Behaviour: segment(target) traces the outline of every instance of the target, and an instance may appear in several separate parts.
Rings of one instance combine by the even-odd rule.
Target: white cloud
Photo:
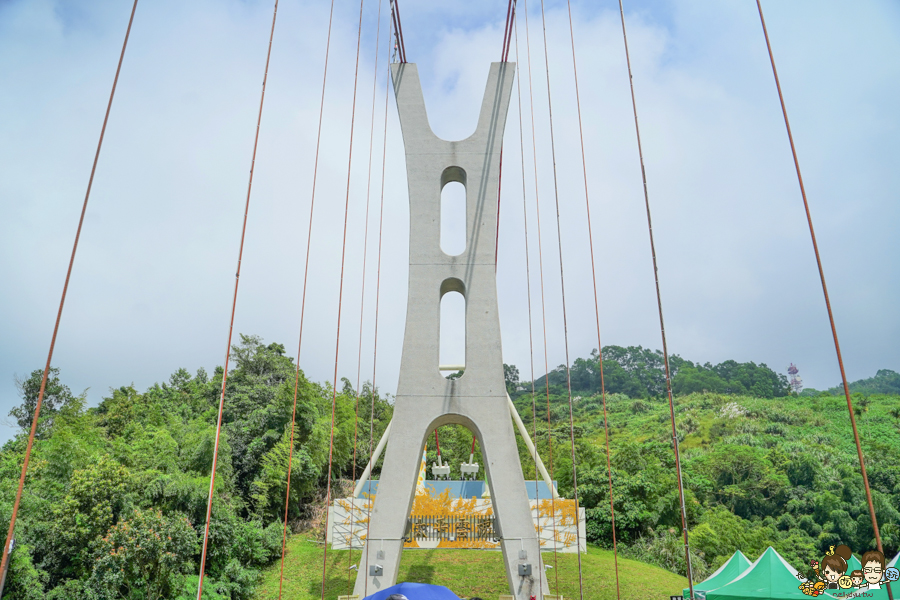
[[[75,392],[89,386],[93,403],[112,385],[148,386],[181,367],[210,369],[223,362],[239,237],[272,7],[270,2],[140,3],[96,177],[53,363]],[[670,350],[697,361],[754,360],[780,370],[793,360],[809,385],[826,388],[839,380],[805,220],[758,18],[751,4],[672,2],[660,13],[648,4],[627,13]],[[837,3],[766,4],[769,29],[804,173],[850,379],[869,377],[879,368],[899,369],[897,296],[898,144],[898,8],[889,2],[860,2],[850,15]],[[0,413],[18,402],[11,378],[43,366],[77,220],[130,7],[121,2],[59,3],[44,1],[0,3],[0,215],[0,310]],[[282,2],[279,11],[253,185],[235,331],[258,334],[295,354],[328,6]],[[640,177],[617,6],[575,2],[575,29],[604,343],[660,346]],[[316,380],[332,377],[358,5],[346,4],[335,15],[319,171],[302,367]],[[441,136],[464,138],[474,127],[489,61],[499,58],[505,3],[461,2],[402,4],[408,58],[418,62],[432,126]],[[553,2],[546,7],[572,359],[596,347],[582,182],[565,3]],[[408,225],[405,168],[395,109],[390,106],[378,382],[387,391],[396,387],[405,312]],[[499,281],[505,360],[528,372],[518,115],[514,97],[505,142]],[[355,379],[368,136],[371,115],[375,3],[366,9],[351,189],[340,374]],[[545,83],[537,1],[531,1],[530,20],[551,367],[564,361]],[[378,78],[362,377],[371,374],[372,311],[384,80]],[[540,324],[532,162],[526,142],[534,324]]]

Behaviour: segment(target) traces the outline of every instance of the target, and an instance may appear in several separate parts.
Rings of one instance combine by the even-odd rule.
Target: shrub
[[[630,409],[633,414],[640,414],[648,412],[650,409],[650,405],[646,402],[642,400],[636,400],[631,403]]]
[[[719,411],[719,417],[734,419],[747,414],[747,410],[736,402],[727,402]]]
[[[41,600],[45,598],[43,591],[48,579],[47,573],[35,567],[32,560],[30,547],[20,543],[14,547],[10,561],[4,597],[17,600]]]
[[[786,427],[781,423],[775,422],[777,423],[771,423],[767,425],[764,431],[767,434],[771,435],[784,436],[786,433]]]
[[[675,528],[664,530],[658,533],[651,531],[649,535],[641,538],[630,546],[623,548],[621,555],[661,567],[686,577],[687,572],[683,538]],[[709,575],[710,571],[705,559],[692,547],[691,554],[692,577],[694,581],[701,581]]]
[[[95,563],[89,586],[101,599],[156,600],[171,597],[182,588],[184,575],[193,570],[192,558],[198,547],[197,534],[185,517],[165,517],[161,511],[147,511],[135,510],[131,517],[112,527],[108,533],[97,546]]]

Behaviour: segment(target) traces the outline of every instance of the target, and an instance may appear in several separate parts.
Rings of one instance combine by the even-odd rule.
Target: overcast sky
[[[181,367],[194,371],[223,365],[243,212],[273,2],[145,0],[139,4],[96,176],[54,357],[63,381],[95,405],[111,388],[133,383],[141,391]],[[754,1],[672,1],[625,3],[670,351],[694,361],[761,361],[781,373],[794,361],[808,387],[837,385],[840,377],[796,177]],[[883,368],[900,370],[900,266],[897,249],[900,177],[900,5],[890,0],[769,2],[764,7],[812,211],[849,379],[866,378]],[[0,0],[0,416],[20,401],[13,380],[44,366],[77,221],[132,2],[124,0]],[[284,344],[295,357],[329,3],[282,0],[278,13],[247,231],[234,331]],[[604,343],[661,348],[640,173],[617,3],[581,0],[572,3]],[[343,218],[359,4],[337,2],[328,75],[301,367],[316,381],[332,380]],[[503,0],[402,1],[406,56],[419,67],[432,128],[444,139],[461,139],[473,132],[490,63],[500,55],[506,4]],[[587,355],[597,344],[566,2],[549,0],[546,9],[571,358]],[[386,392],[396,389],[405,316],[408,238],[408,203],[403,152],[395,106],[388,110],[384,231],[377,383]],[[365,0],[353,157],[339,374],[356,380],[369,141],[372,118],[377,0]],[[518,100],[513,96],[505,136],[498,276],[504,359],[530,378]],[[554,196],[539,2],[528,6],[550,367],[564,363]],[[372,379],[373,307],[387,50],[384,11],[376,97],[362,354],[362,379]],[[519,2],[518,47],[525,129],[525,182],[531,256],[535,371],[543,373],[535,202],[523,2]],[[7,418],[0,440],[16,432]]]

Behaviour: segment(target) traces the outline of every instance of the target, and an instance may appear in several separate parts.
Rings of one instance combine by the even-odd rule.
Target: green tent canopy
[[[810,597],[800,591],[799,586],[801,582],[797,577],[797,570],[789,564],[770,546],[753,565],[728,584],[708,592],[705,596],[705,600],[730,600],[754,598],[773,600],[805,599]]]
[[[716,570],[710,577],[703,581],[694,585],[695,598],[698,600],[704,600],[706,592],[727,585],[750,567],[752,562],[738,549],[732,556],[732,557]],[[683,598],[689,598],[690,589],[686,587],[683,591]]]

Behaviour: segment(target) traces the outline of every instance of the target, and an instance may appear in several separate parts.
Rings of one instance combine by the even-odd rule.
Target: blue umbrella
[[[401,594],[410,600],[460,600],[458,596],[444,586],[416,583],[403,582],[375,593],[365,598],[364,600],[385,600],[393,594]]]

